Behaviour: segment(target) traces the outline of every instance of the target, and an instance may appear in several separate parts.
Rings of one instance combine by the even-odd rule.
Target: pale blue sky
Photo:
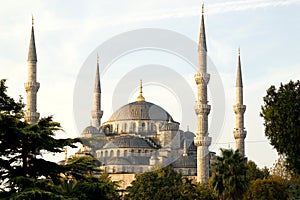
[[[27,57],[31,24],[31,13],[35,18],[35,31],[38,61],[38,81],[42,84],[38,96],[38,110],[42,116],[54,115],[54,119],[61,122],[67,137],[79,135],[82,128],[75,125],[73,114],[73,92],[76,79],[81,67],[89,55],[100,45],[114,36],[127,31],[144,28],[157,28],[171,30],[197,41],[199,32],[201,8],[201,1],[195,0],[154,0],[150,1],[130,0],[123,1],[119,0],[107,1],[102,0],[86,1],[43,1],[29,0],[21,1],[13,0],[2,2],[0,10],[0,78],[8,78],[9,93],[16,98],[19,94],[26,97],[23,85],[27,77]],[[234,88],[237,57],[237,48],[241,46],[244,89],[244,101],[247,106],[245,117],[245,126],[248,133],[246,140],[246,153],[249,159],[254,161],[260,166],[271,166],[276,158],[276,153],[269,144],[263,133],[263,121],[259,116],[262,99],[267,88],[273,84],[277,86],[282,82],[299,79],[300,75],[300,44],[300,0],[215,0],[205,2],[205,18],[208,52],[222,79],[225,95],[225,121],[217,139],[213,140],[212,150],[217,152],[220,147],[235,147],[232,132],[235,124],[232,106],[235,102]],[[179,59],[163,53],[145,51],[126,56],[114,63],[112,67],[102,76],[102,87],[104,119],[108,119],[114,109],[111,105],[113,91],[120,78],[133,66],[152,64],[172,65],[176,71],[186,69],[183,76],[195,91],[196,89],[193,78],[193,71]],[[149,84],[145,89],[145,97],[150,101],[158,104],[165,108],[177,121],[181,122],[180,105],[176,104],[176,95],[165,89]],[[82,124],[89,125],[91,107],[83,117]],[[185,130],[188,124],[194,132],[196,122],[183,122],[181,128]],[[91,104],[91,96],[83,97]],[[135,89],[130,100],[135,100]],[[138,84],[140,77],[132,81]],[[171,104],[167,99],[172,98]],[[167,93],[165,97],[161,94]],[[118,70],[123,66],[123,70]]]

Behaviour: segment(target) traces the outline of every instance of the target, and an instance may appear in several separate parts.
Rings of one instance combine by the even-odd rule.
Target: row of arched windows
[[[153,152],[153,150],[136,149],[126,150],[119,149],[115,150],[102,150],[97,152],[97,157],[101,158],[106,157],[104,158],[113,157],[121,157],[134,156],[149,156],[148,154]]]

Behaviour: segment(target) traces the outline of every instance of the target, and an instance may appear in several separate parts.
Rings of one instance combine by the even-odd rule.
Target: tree
[[[267,200],[265,199],[272,200],[278,200],[276,199],[284,200],[288,198],[287,194],[285,190],[285,185],[280,182],[280,181],[274,179],[268,178],[270,179],[258,179],[254,181],[252,181],[250,186],[248,190],[244,196],[244,200],[254,200],[252,199],[259,200]]]
[[[180,200],[181,199],[213,199],[212,195],[209,195],[209,192],[205,192],[206,188],[197,185],[192,183],[192,181],[178,173],[168,166],[164,168],[155,170],[150,172],[146,172],[142,174],[137,175],[135,180],[132,182],[132,186],[130,186],[126,189],[127,195],[124,196],[126,200],[155,200],[166,199],[164,200],[176,199]]]
[[[264,118],[265,134],[279,154],[285,155],[288,169],[293,171],[293,172],[300,175],[300,142],[299,144],[300,138],[300,82],[299,80],[295,82],[291,81],[285,85],[281,84],[278,90],[275,86],[271,86],[267,91],[267,95],[263,98],[264,102],[260,115]]]
[[[66,170],[65,174],[69,179],[78,180],[76,181],[84,180],[88,177],[92,176],[96,173],[100,174],[98,173],[101,171],[98,169],[99,163],[99,161],[91,155],[86,155],[84,156],[74,157],[68,161],[64,167]]]
[[[55,139],[54,136],[56,131],[61,130],[60,123],[52,121],[52,116],[40,119],[36,124],[28,124],[24,119],[24,113],[23,111],[24,105],[21,98],[17,101],[7,95],[7,88],[5,85],[5,80],[0,80],[0,173],[1,187],[6,189],[2,192],[1,196],[10,195],[17,192],[28,192],[27,189],[32,188],[32,184],[40,179],[48,179],[54,182],[58,182],[60,177],[60,173],[64,172],[64,168],[56,163],[43,159],[43,154],[48,153],[59,153],[64,151],[63,149],[65,146],[76,147],[73,143],[78,142],[80,139]]]
[[[248,160],[247,167],[248,167],[247,172],[247,179],[250,181],[258,179],[264,179],[268,177],[269,177],[269,172],[268,168],[264,167],[263,169],[259,169],[255,163],[256,162],[254,162],[250,160],[249,162]]]
[[[212,167],[212,176],[209,181],[213,189],[217,195],[221,199],[242,199],[243,193],[247,190],[249,182],[247,178],[247,163],[246,159],[240,154],[238,150],[234,151],[231,149],[221,149],[222,156],[216,156],[216,163]]]
[[[291,172],[286,168],[287,164],[286,166],[286,161],[283,155],[280,155],[276,162],[274,164],[272,168],[271,167],[271,172],[273,176],[276,176],[280,178],[284,181],[287,181],[291,179],[292,177],[292,176]]]
[[[88,200],[99,199],[108,200],[119,199],[119,195],[117,191],[117,183],[111,181],[108,174],[104,173],[100,174],[99,165],[99,161],[91,155],[86,155],[84,156],[74,157],[68,161],[64,167],[66,170],[65,175],[65,179],[63,179],[59,187],[61,194],[70,198],[77,198],[83,200]]]

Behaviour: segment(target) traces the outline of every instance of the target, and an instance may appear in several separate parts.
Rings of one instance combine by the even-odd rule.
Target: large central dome
[[[173,123],[173,120],[170,114],[162,108],[159,106],[149,102],[143,101],[139,102],[137,101],[128,104],[122,107],[115,112],[113,114],[110,118],[109,121],[113,121],[134,120],[145,120],[162,121],[166,121],[171,120]]]

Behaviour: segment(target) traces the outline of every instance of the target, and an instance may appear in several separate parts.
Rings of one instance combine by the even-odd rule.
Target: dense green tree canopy
[[[283,200],[287,199],[288,196],[285,190],[285,185],[281,183],[277,180],[271,179],[267,179],[261,180],[263,179],[258,179],[256,180],[251,182],[251,184],[248,190],[244,196],[244,200],[254,200],[252,199],[259,200],[279,200],[277,199]]]
[[[7,199],[79,199],[83,200],[100,199],[118,199],[119,196],[116,190],[116,183],[112,182],[106,174],[98,174],[95,176],[94,172],[99,172],[96,160],[90,156],[85,156],[72,159],[65,165],[61,165],[44,159],[43,155],[49,153],[58,153],[63,152],[66,146],[75,147],[74,143],[81,141],[77,138],[73,139],[57,139],[54,137],[56,131],[62,130],[60,124],[52,120],[52,117],[41,118],[36,124],[28,124],[24,119],[23,105],[21,99],[17,101],[7,95],[7,88],[5,85],[5,80],[0,80],[0,184],[0,199]]]
[[[243,194],[248,188],[249,181],[247,178],[247,170],[248,170],[246,158],[241,155],[238,150],[234,151],[231,149],[221,149],[222,156],[216,156],[216,162],[213,166],[212,171],[212,175],[209,181],[213,189],[217,195],[219,199],[227,199],[238,200],[242,198]]]
[[[264,167],[263,169],[259,169],[255,163],[256,162],[254,162],[250,160],[249,162],[248,160],[247,166],[248,170],[247,168],[247,179],[250,181],[258,179],[264,179],[270,176],[268,175],[270,174],[268,168]]]
[[[277,90],[275,86],[271,86],[267,91],[267,95],[263,98],[264,104],[262,107],[261,115],[264,119],[265,130],[265,134],[270,141],[271,145],[273,145],[279,154],[283,154],[286,156],[286,160],[288,168],[297,174],[300,174],[300,131],[300,82],[299,80],[295,82],[291,81],[285,85],[281,84]]]
[[[125,199],[130,200],[158,200],[162,199],[167,200],[180,199],[184,200],[195,199],[205,199],[209,200],[214,198],[208,188],[194,184],[189,179],[184,177],[169,167],[165,167],[154,171],[144,173],[136,176],[136,180],[132,182],[132,186],[128,187],[126,191],[128,193],[125,197]]]

